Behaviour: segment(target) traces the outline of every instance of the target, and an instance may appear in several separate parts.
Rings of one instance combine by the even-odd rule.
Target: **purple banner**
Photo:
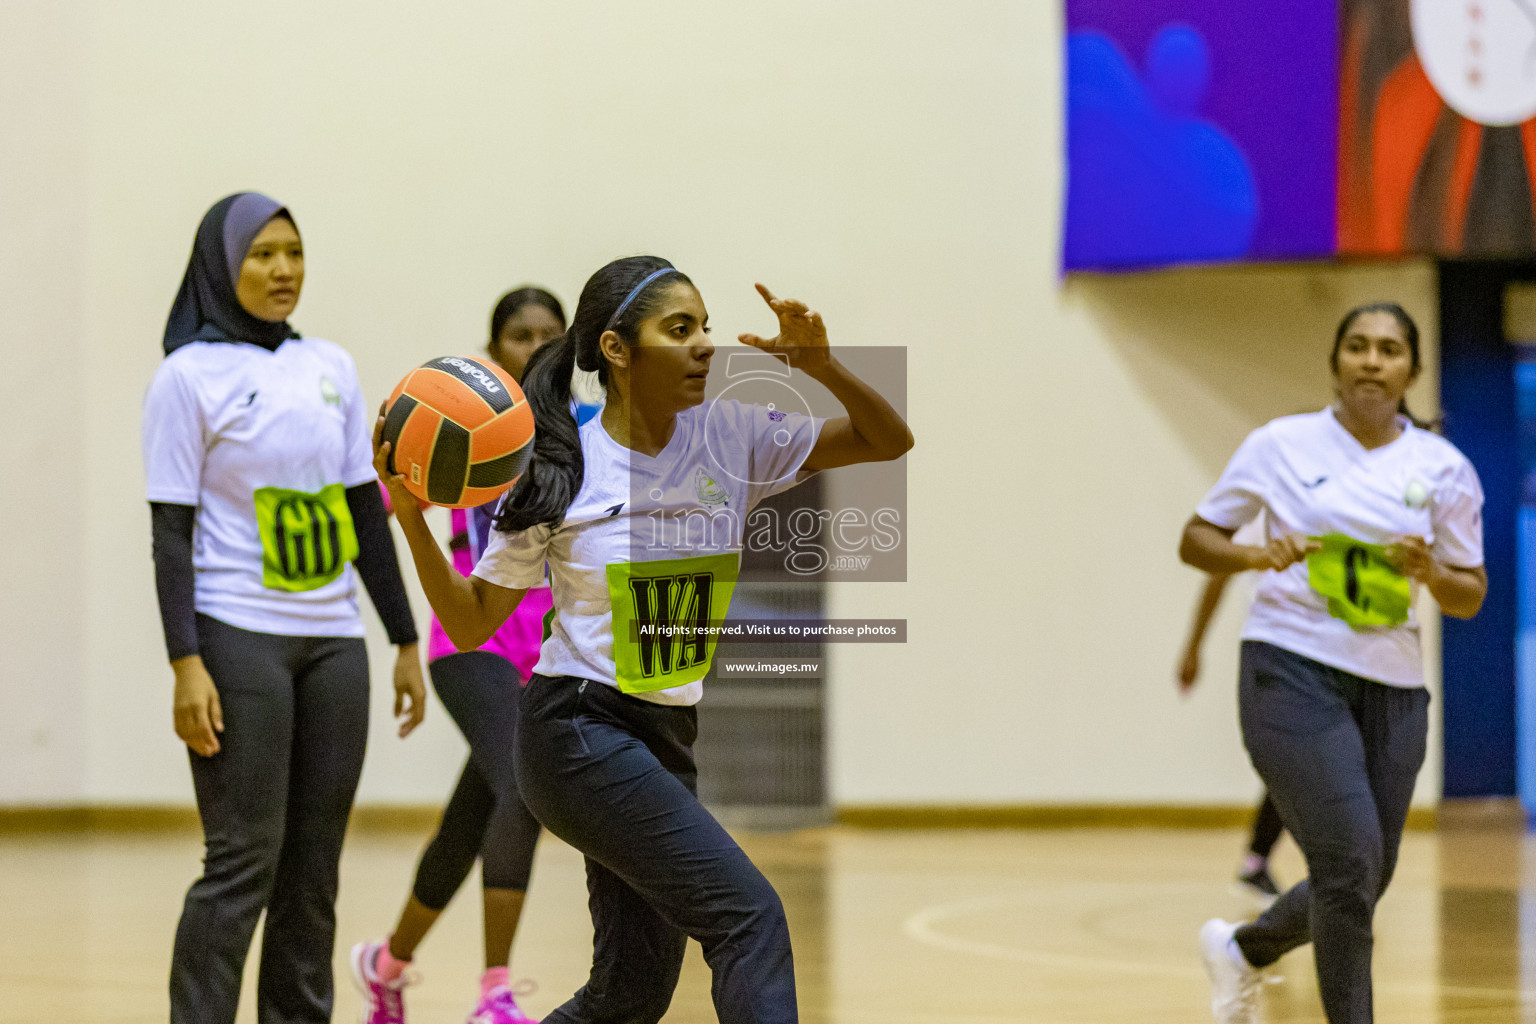
[[[1067,0],[1067,191],[1063,246],[1064,270],[1127,269],[1182,263],[1329,258],[1336,250],[1339,16],[1335,0]]]

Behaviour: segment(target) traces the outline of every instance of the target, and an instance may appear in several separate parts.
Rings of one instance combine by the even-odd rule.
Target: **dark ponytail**
[[[691,281],[664,259],[642,255],[613,261],[592,275],[584,287],[570,325],[563,337],[535,351],[525,371],[522,386],[533,412],[536,431],[533,456],[529,466],[499,510],[495,525],[501,530],[515,533],[541,524],[558,525],[580,489],[584,476],[584,461],[572,406],[571,383],[574,370],[594,371],[605,388],[609,381],[609,368],[600,348],[601,335],[612,329],[627,345],[637,342],[639,325],[653,312],[666,285]]]
[[[1402,331],[1410,351],[1412,372],[1417,373],[1421,368],[1420,335],[1416,322],[1400,304],[1388,301],[1378,301],[1357,306],[1346,313],[1339,324],[1330,356],[1330,368],[1337,376],[1339,353],[1344,339],[1356,320],[1361,316],[1373,313],[1384,313],[1393,317]],[[1398,412],[1419,429],[1439,431],[1441,422],[1420,420],[1410,411],[1405,398],[1400,400]]]

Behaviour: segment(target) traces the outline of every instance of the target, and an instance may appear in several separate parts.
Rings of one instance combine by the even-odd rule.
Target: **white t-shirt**
[[[1367,451],[1336,419],[1331,408],[1320,412],[1279,418],[1254,431],[1241,445],[1218,482],[1197,509],[1197,516],[1221,528],[1237,529],[1264,512],[1269,539],[1291,533],[1312,536],[1341,535],[1372,545],[1389,545],[1410,534],[1422,537],[1437,558],[1455,568],[1475,568],[1483,564],[1480,481],[1469,461],[1449,442],[1402,419],[1403,432],[1394,442]],[[1330,612],[1330,600],[1314,588],[1307,560],[1281,572],[1262,572],[1242,638],[1264,641],[1359,676],[1395,686],[1422,686],[1422,664],[1417,623],[1411,608],[1418,585],[1408,588],[1407,620],[1397,625],[1353,625]]]
[[[192,342],[163,359],[145,395],[142,437],[149,501],[197,506],[194,534],[195,604],[197,611],[243,629],[280,635],[361,636],[363,632],[351,562],[358,545],[343,491],[376,478],[371,459],[370,420],[350,356],[339,346],[317,338],[285,340],[274,352],[246,343]]]
[[[691,706],[699,700],[715,646],[714,640],[672,636],[646,627],[716,623],[724,619],[737,574],[748,514],[759,501],[806,478],[799,470],[815,444],[823,420],[728,400],[707,402],[678,414],[674,433],[655,458],[622,447],[607,434],[598,415],[579,428],[585,478],[560,527],[539,526],[513,534],[496,531],[473,573],[493,584],[512,589],[536,588],[543,580],[547,560],[556,615],[534,671],[546,675],[573,675],[603,683],[655,703]]]

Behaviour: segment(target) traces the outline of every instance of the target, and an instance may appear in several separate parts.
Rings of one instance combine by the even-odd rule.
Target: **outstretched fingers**
[[[756,283],[755,288],[772,310],[781,318],[787,315],[803,315],[808,311],[808,307],[798,299],[783,299],[776,297],[763,283]]]

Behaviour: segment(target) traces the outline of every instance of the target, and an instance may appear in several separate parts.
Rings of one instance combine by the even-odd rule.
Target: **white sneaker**
[[[1212,1010],[1216,1024],[1256,1024],[1259,1020],[1259,994],[1262,974],[1259,969],[1241,961],[1241,954],[1233,956],[1233,937],[1238,925],[1219,919],[1211,919],[1199,931],[1202,956],[1212,987]]]

